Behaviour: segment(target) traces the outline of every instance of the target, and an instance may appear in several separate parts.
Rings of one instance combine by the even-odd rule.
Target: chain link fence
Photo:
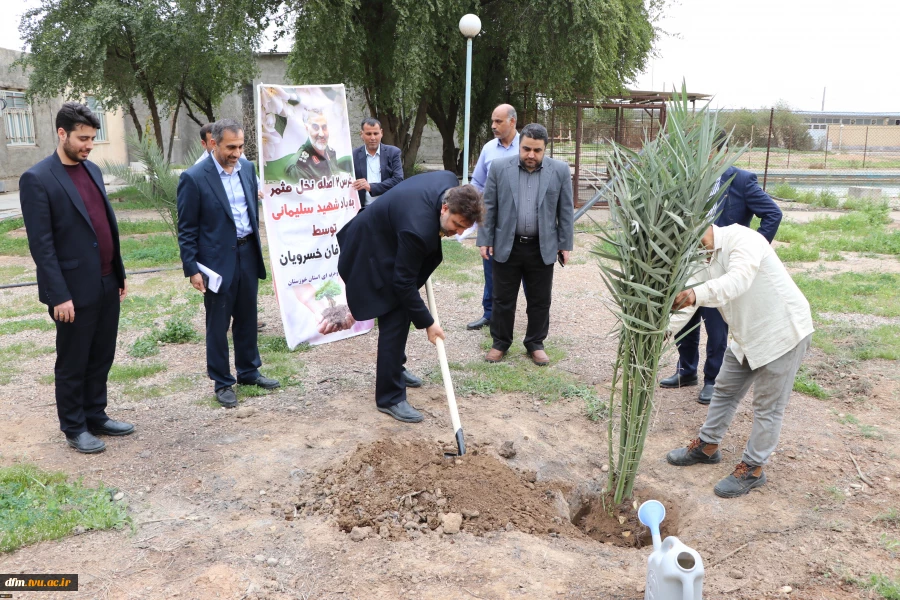
[[[846,199],[878,199],[896,201],[900,191],[900,119],[881,114],[849,113],[833,116],[828,113],[796,113],[779,106],[765,111],[757,111],[753,119],[748,118],[749,111],[722,112],[723,124],[733,132],[733,144],[749,146],[737,163],[738,167],[757,173],[761,184],[769,194],[777,198],[826,207],[837,207]]]

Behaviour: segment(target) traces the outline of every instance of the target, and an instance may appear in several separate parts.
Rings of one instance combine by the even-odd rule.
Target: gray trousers
[[[752,430],[741,460],[751,466],[763,466],[777,446],[784,415],[790,396],[796,374],[810,345],[812,333],[783,356],[755,370],[750,368],[746,361],[739,362],[730,347],[726,350],[722,366],[715,382],[715,390],[710,403],[706,420],[700,431],[700,438],[707,443],[720,444],[731,423],[737,408],[750,386],[754,384],[753,407],[754,414]]]

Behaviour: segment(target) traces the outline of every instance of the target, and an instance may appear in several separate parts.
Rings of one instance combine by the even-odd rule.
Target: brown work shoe
[[[671,464],[677,466],[689,466],[695,464],[715,464],[721,461],[721,454],[718,449],[718,445],[704,442],[698,437],[691,441],[687,447],[677,449],[670,451],[667,455],[667,461]]]
[[[725,498],[731,498],[741,496],[747,494],[752,489],[764,485],[767,478],[761,466],[756,466],[750,465],[742,461],[735,468],[732,474],[721,480],[714,488],[714,492],[717,496]]]
[[[505,356],[506,352],[495,348],[491,348],[485,356],[485,361],[491,363],[499,363]]]
[[[543,349],[539,349],[528,352],[528,354],[535,365],[541,366],[545,366],[549,365],[550,361],[549,357]]]

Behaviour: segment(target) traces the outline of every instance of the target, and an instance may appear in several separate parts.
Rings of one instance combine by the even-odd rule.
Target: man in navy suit
[[[483,204],[480,193],[471,185],[459,186],[456,176],[447,170],[416,176],[397,185],[366,210],[352,219],[337,234],[340,250],[338,270],[345,283],[348,306],[355,320],[378,318],[378,343],[375,398],[378,410],[404,422],[420,422],[424,417],[408,403],[402,373],[406,359],[405,350],[410,324],[426,331],[429,341],[445,338],[443,330],[435,322],[421,297],[419,290],[442,260],[441,238],[460,233],[483,218]]]
[[[132,424],[111,420],[106,414],[108,374],[114,359],[121,302],[127,294],[126,276],[120,250],[116,218],[107,197],[100,168],[88,160],[100,122],[87,106],[74,102],[66,102],[56,116],[58,143],[57,151],[24,173],[20,180],[20,200],[31,254],[36,265],[39,299],[45,304],[56,325],[55,397],[60,425],[69,445],[83,453],[102,452],[106,446],[96,435],[126,436],[135,430]]]
[[[679,357],[676,374],[659,381],[662,388],[676,388],[698,384],[700,328],[698,324],[702,318],[707,334],[706,360],[704,366],[704,385],[697,400],[701,404],[708,405],[713,395],[715,380],[718,375],[727,346],[728,327],[717,308],[700,307],[676,337],[680,336],[683,331],[690,331],[677,344]],[[728,187],[714,210],[719,214],[714,224],[720,227],[737,224],[748,227],[754,215],[760,218],[759,232],[770,244],[774,238],[782,218],[782,211],[759,185],[755,174],[732,166],[721,177],[714,188],[714,195],[722,184]],[[725,143],[727,135],[723,130],[716,135],[720,150]]]
[[[243,158],[244,134],[241,126],[234,120],[224,119],[212,124],[213,149],[208,159],[182,172],[177,192],[178,238],[184,273],[194,288],[204,294],[208,376],[214,381],[216,398],[226,408],[237,406],[237,399],[232,386],[236,383],[272,389],[279,387],[279,381],[260,375],[261,362],[257,342],[257,307],[258,281],[266,277],[259,232],[257,201],[257,181],[253,164]],[[221,286],[215,291],[207,288],[207,281],[201,272],[200,264],[221,276]],[[230,325],[232,329],[237,379],[230,372],[227,333]]]
[[[356,179],[352,185],[353,189],[358,190],[361,210],[373,202],[377,197],[382,195],[402,181],[404,177],[401,160],[401,154],[399,148],[381,143],[383,132],[380,121],[371,117],[363,120],[361,126],[361,136],[365,144],[353,150],[353,161]]]

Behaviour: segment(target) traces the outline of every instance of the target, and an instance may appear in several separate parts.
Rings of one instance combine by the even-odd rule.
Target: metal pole
[[[787,167],[789,170],[790,164],[790,158],[792,143],[792,138],[793,130],[792,127],[789,131],[788,153],[787,160]]]
[[[468,184],[469,166],[469,141],[470,119],[471,76],[472,54],[472,38],[467,38],[466,84],[465,93],[464,141],[464,157],[462,185]]]
[[[864,155],[863,159],[862,168],[865,169],[867,152],[867,143],[869,127],[867,126],[866,128],[864,146]]]
[[[754,126],[755,125],[751,124],[750,141],[749,148],[747,153],[748,159],[748,169],[751,165],[751,156],[753,148],[754,138]]]
[[[770,119],[767,142],[767,146],[765,166],[764,175],[763,190],[766,190],[767,177],[771,144],[772,133],[774,117],[774,106],[770,113]]]
[[[576,117],[575,150],[575,165],[573,177],[574,202],[575,206],[579,206],[580,197],[578,184],[580,176],[581,140],[582,130],[581,132],[582,121],[581,105],[576,102]]]
[[[826,124],[825,135],[825,151],[823,169],[827,169],[827,158],[828,154],[829,136],[829,126],[830,125]]]
[[[555,124],[555,111],[556,107],[555,102],[551,108],[551,116],[550,139],[550,158],[554,157],[554,152]]]

